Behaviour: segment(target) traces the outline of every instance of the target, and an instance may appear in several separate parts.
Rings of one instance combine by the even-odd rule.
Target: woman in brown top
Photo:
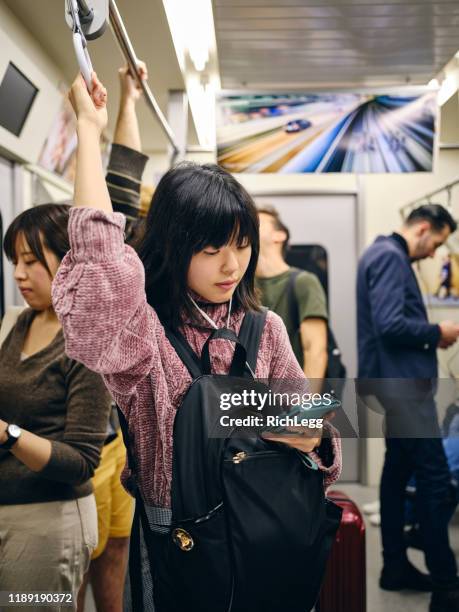
[[[66,356],[62,330],[51,304],[51,284],[60,262],[69,248],[67,229],[69,206],[50,204],[30,209],[17,216],[5,235],[5,253],[15,266],[15,280],[29,308],[24,311],[0,348],[0,591],[7,591],[16,605],[15,593],[39,592],[53,594],[46,597],[44,610],[57,610],[61,608],[56,595],[67,593],[64,604],[71,598],[75,605],[77,593],[97,540],[97,521],[96,508],[90,480],[99,461],[106,432],[111,401],[100,377]]]

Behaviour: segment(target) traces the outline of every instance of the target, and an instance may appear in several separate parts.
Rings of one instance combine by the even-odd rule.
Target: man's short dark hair
[[[457,224],[446,208],[439,204],[426,204],[414,209],[408,216],[405,221],[405,226],[411,226],[421,221],[427,221],[430,223],[433,230],[438,232],[443,230],[445,226],[448,226],[452,234],[457,228]]]
[[[283,231],[286,235],[286,239],[283,243],[282,248],[282,254],[285,259],[288,249],[288,245],[290,238],[290,232],[287,226],[283,223],[277,210],[272,206],[268,205],[264,205],[257,208],[258,214],[262,213],[270,216],[273,220],[274,226],[277,231]]]

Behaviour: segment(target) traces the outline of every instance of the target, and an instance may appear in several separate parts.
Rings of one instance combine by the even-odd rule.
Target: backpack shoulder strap
[[[259,346],[266,318],[267,308],[259,312],[251,311],[245,314],[239,333],[239,339],[246,349],[247,353],[247,361],[253,371],[255,371],[257,360]],[[182,334],[178,331],[173,331],[165,327],[166,336],[176,352],[190,373],[193,379],[197,378],[203,374],[201,361]]]
[[[188,370],[193,380],[203,375],[200,358],[196,354],[182,333],[178,330],[172,330],[170,326],[160,317],[159,313],[157,313],[167,338],[180,359]]]
[[[174,331],[170,330],[168,327],[164,327],[166,336],[179,357],[187,368],[192,378],[195,379],[203,374],[200,360],[189,344],[186,339],[178,330]]]
[[[131,472],[131,475],[134,479],[130,484],[135,491],[137,491],[137,484],[135,480],[136,468],[136,464],[133,453],[129,433],[128,424],[126,419],[120,407],[116,404],[117,411],[124,444],[126,450],[128,467]]]
[[[239,339],[246,349],[247,355],[247,361],[252,371],[255,372],[256,368],[259,346],[265,323],[267,313],[267,309],[263,308],[260,312],[250,311],[245,314],[239,333]]]
[[[297,277],[303,272],[300,270],[293,270],[289,278],[287,288],[287,295],[288,305],[289,317],[293,324],[296,331],[300,326],[299,314],[298,303],[297,298],[295,292],[295,284]]]

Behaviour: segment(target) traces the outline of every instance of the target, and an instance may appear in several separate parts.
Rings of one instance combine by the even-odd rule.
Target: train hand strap
[[[92,75],[93,69],[87,46],[86,38],[81,27],[79,12],[77,0],[67,0],[67,12],[70,16],[74,50],[81,73],[82,74],[89,92],[92,92]]]
[[[101,36],[104,32],[108,22],[109,10],[109,0],[73,0],[65,0],[65,15],[66,21],[72,32],[74,48],[79,67],[90,93],[92,89],[92,76],[93,68],[87,46],[87,40],[92,40]]]

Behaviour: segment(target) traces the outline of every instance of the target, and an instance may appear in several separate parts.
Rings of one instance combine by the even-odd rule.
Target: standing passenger
[[[294,353],[305,374],[310,381],[313,391],[320,392],[327,368],[328,357],[327,352],[327,324],[328,316],[325,292],[316,276],[310,272],[302,271],[294,279],[293,293],[297,304],[298,320],[292,320],[290,305],[290,287],[291,277],[299,271],[289,266],[285,260],[289,238],[289,230],[282,222],[276,209],[266,207],[258,209],[260,225],[260,254],[256,270],[257,284],[261,291],[261,303],[281,317],[286,327]]]
[[[64,205],[48,204],[26,210],[13,221],[5,234],[5,253],[15,266],[15,280],[29,308],[22,313],[1,347],[0,354],[0,591],[15,593],[45,592],[57,594],[71,593],[75,610],[77,594],[98,538],[96,507],[90,479],[98,464],[105,437],[110,406],[110,398],[100,377],[66,355],[62,330],[51,303],[51,284],[60,262],[69,248],[67,228],[70,207]],[[61,610],[60,604],[40,606],[39,610]]]
[[[143,501],[161,517],[170,517],[171,495],[173,428],[175,413],[192,381],[188,371],[167,339],[162,321],[181,332],[198,355],[210,334],[209,317],[219,327],[225,325],[238,332],[246,311],[259,309],[254,290],[254,276],[258,251],[258,224],[256,210],[250,197],[234,178],[216,165],[181,164],[167,172],[158,185],[147,220],[145,234],[140,250],[142,262],[123,239],[124,217],[113,213],[102,170],[99,145],[100,134],[107,122],[105,106],[95,107],[80,75],[72,85],[71,98],[77,115],[79,136],[75,190],[75,204],[69,225],[71,249],[61,266],[54,283],[54,304],[64,327],[68,353],[103,375],[128,424],[130,443],[135,469],[124,481],[128,485],[135,481]],[[260,378],[305,379],[291,350],[284,325],[274,313],[268,313],[260,343],[256,374]],[[325,487],[339,476],[341,461],[339,437],[328,440],[329,462],[321,459],[322,441],[318,431],[299,427],[292,436],[268,435],[269,439],[313,455],[324,476]],[[211,349],[213,367],[218,372],[227,373],[234,353],[230,344]]]
[[[387,430],[385,461],[381,481],[381,526],[384,564],[380,580],[380,587],[387,590],[412,589],[423,591],[433,590],[430,612],[459,611],[459,588],[455,556],[449,545],[448,524],[450,513],[450,475],[441,439],[433,396],[437,369],[436,348],[446,348],[455,342],[459,334],[459,325],[447,321],[437,324],[429,324],[422,296],[411,263],[431,256],[456,228],[456,223],[441,205],[423,205],[410,213],[400,232],[378,237],[362,256],[358,270],[358,319],[359,379],[385,379],[373,382],[375,394],[385,409]],[[417,507],[426,562],[433,582],[409,563],[403,536],[405,488],[412,474],[417,480]]]

